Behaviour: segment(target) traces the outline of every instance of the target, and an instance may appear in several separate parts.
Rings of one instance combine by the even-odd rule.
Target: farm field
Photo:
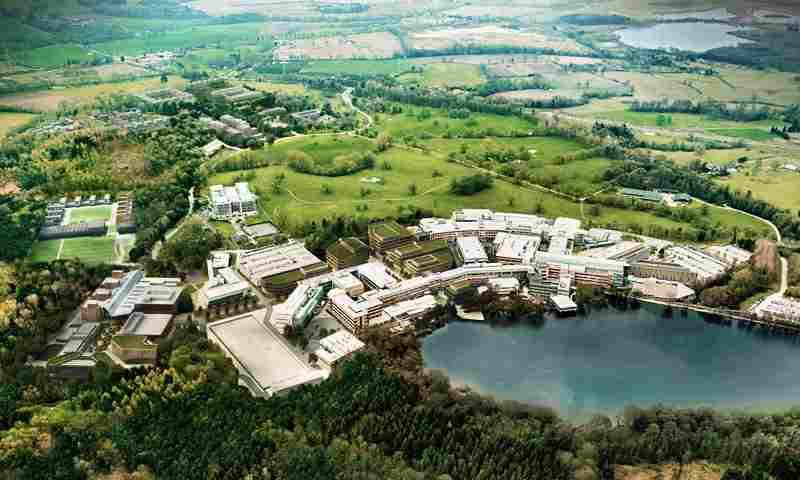
[[[467,87],[478,85],[484,83],[485,79],[479,66],[475,65],[459,63],[430,63],[424,65],[421,73],[405,73],[399,77],[400,82],[411,83],[418,82],[430,87],[442,87],[446,88]]]
[[[72,105],[79,105],[91,103],[101,96],[116,93],[136,93],[165,87],[158,78],[150,78],[125,82],[65,88],[0,96],[0,104],[14,107],[28,109],[39,112],[56,112],[62,102]],[[186,81],[177,77],[170,77],[167,86],[177,88],[184,86]]]
[[[330,60],[353,59],[373,59],[390,58],[403,51],[403,47],[399,39],[393,34],[389,32],[376,32],[372,33],[293,40],[278,47],[274,53],[280,60],[305,59],[321,59]]]
[[[326,74],[377,75],[375,74],[390,75],[395,75],[409,71],[412,64],[404,60],[335,60],[323,61],[319,61],[313,61],[304,68],[301,73]]]
[[[753,197],[767,201],[776,206],[796,211],[800,210],[800,173],[786,171],[768,172],[765,167],[759,175],[747,175],[742,172],[728,178],[719,180],[719,182],[745,192],[752,192]]]
[[[761,142],[778,139],[781,137],[774,135],[765,129],[753,128],[707,128],[706,131],[712,134]]]
[[[289,137],[285,140],[277,143],[270,147],[255,152],[256,157],[269,159],[271,163],[282,163],[287,160],[288,154],[293,151],[299,151],[309,155],[319,162],[324,164],[332,162],[335,157],[342,155],[346,155],[356,152],[364,152],[371,151],[375,148],[375,144],[367,138],[335,135],[320,136],[305,138],[301,137],[297,138]]]
[[[68,61],[75,61],[80,62],[89,60],[93,57],[92,53],[77,45],[52,45],[44,47],[21,50],[16,57],[16,61],[21,64],[33,67],[44,68],[52,68],[66,65]]]
[[[719,165],[725,165],[743,159],[753,160],[754,159],[768,157],[769,155],[765,150],[750,148],[742,148],[740,149],[707,150],[700,159],[704,162]],[[662,155],[675,162],[682,165],[688,165],[699,157],[693,152],[667,152],[645,149],[641,149],[641,152],[656,156]]]
[[[0,113],[0,138],[4,137],[8,132],[14,128],[24,125],[35,118],[36,118],[36,115],[23,113]]]
[[[115,259],[114,246],[115,238],[107,236],[102,237],[88,237],[64,239],[60,258],[78,258],[87,263],[98,263],[111,262]]]
[[[783,126],[783,122],[778,120],[767,120],[755,122],[739,122],[714,119],[704,115],[673,113],[663,113],[639,112],[627,110],[618,111],[612,111],[592,113],[591,117],[627,123],[632,125],[643,126],[673,128],[683,129],[692,128],[726,130],[764,130],[768,135],[770,127],[778,125]],[[667,125],[659,125],[659,118],[672,120]]]
[[[436,150],[426,153],[395,147],[377,157],[376,168],[341,177],[324,177],[298,173],[280,164],[248,171],[227,172],[213,175],[208,184],[230,184],[245,174],[254,176],[249,181],[261,194],[262,216],[279,223],[284,230],[291,230],[307,222],[342,216],[377,218],[397,215],[400,210],[410,207],[426,209],[438,216],[449,216],[453,210],[461,208],[487,208],[503,211],[532,212],[540,206],[545,216],[565,216],[583,218],[579,204],[550,193],[514,185],[508,181],[497,180],[491,189],[472,196],[455,196],[448,191],[451,178],[475,174],[475,169],[446,161],[446,155]],[[692,228],[672,220],[655,216],[650,213],[601,207],[599,216],[583,219],[594,225],[613,225],[622,229],[636,224],[645,227],[652,225],[668,228]],[[285,192],[278,194],[271,193],[272,180],[280,174],[286,175]],[[766,230],[757,220],[742,216],[734,222],[749,225],[757,231]],[[727,220],[728,212],[719,212],[713,207],[711,221]],[[300,139],[294,142],[294,149],[310,150],[304,143],[311,139]],[[378,176],[384,180],[381,184],[365,183],[361,179]],[[409,187],[412,183],[416,185],[416,195],[409,195]],[[576,170],[582,167],[590,161],[574,162]],[[392,166],[389,171],[380,167],[386,161]],[[362,196],[362,190],[370,192]],[[318,146],[315,151],[325,150]]]
[[[587,47],[582,46],[573,40],[561,37],[554,37],[535,31],[516,30],[495,25],[450,28],[415,32],[408,35],[409,48],[418,51],[441,51],[460,46],[472,45],[491,46],[511,46],[516,47],[549,49],[566,53],[586,53],[590,51]]]
[[[69,209],[69,224],[83,222],[99,220],[107,220],[110,218],[112,209],[111,206],[103,205],[105,206],[84,207],[72,209]]]
[[[229,47],[244,43],[256,43],[261,35],[273,33],[269,23],[258,22],[224,25],[209,25],[181,28],[164,33],[152,34],[145,34],[141,37],[104,42],[92,45],[92,47],[100,52],[116,56],[124,55],[129,56],[165,50],[173,50],[217,44]],[[288,27],[281,28],[281,24],[274,26],[276,34],[288,30]]]

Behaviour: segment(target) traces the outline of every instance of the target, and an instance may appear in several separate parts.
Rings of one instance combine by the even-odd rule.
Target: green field
[[[769,120],[754,122],[738,122],[711,118],[704,115],[675,113],[667,113],[663,114],[651,112],[639,112],[626,110],[607,111],[592,113],[592,117],[628,123],[632,125],[643,126],[685,129],[686,128],[721,129],[737,130],[741,129],[758,130],[765,127],[767,134],[770,126],[782,125],[782,122]],[[672,119],[670,124],[659,125],[658,118]]]
[[[403,60],[333,60],[327,61],[317,60],[304,67],[301,73],[328,74],[373,75],[388,75],[388,76],[400,74],[410,70],[411,64]]]
[[[45,241],[39,241],[34,244],[30,257],[31,262],[48,262],[57,259],[62,240],[49,240]]]
[[[111,206],[104,205],[104,206],[83,207],[69,210],[69,224],[78,223],[82,221],[107,220],[111,217]]]
[[[49,68],[63,66],[69,61],[75,61],[82,62],[93,58],[93,54],[77,45],[53,45],[44,47],[21,51],[15,58],[17,62],[29,66],[36,67]]]
[[[460,87],[468,87],[477,85],[486,82],[479,65],[459,63],[429,63],[420,66],[423,68],[422,73],[405,73],[398,78],[402,83],[420,83],[426,86],[433,87],[453,88]]]
[[[380,114],[374,115],[379,129],[387,132],[396,137],[407,135],[418,137],[441,137],[448,133],[455,137],[462,136],[469,132],[493,130],[494,135],[502,136],[510,132],[527,132],[536,126],[535,121],[515,116],[507,116],[472,113],[468,119],[455,119],[447,117],[447,112],[440,109],[427,108],[404,105],[404,112],[400,114]],[[429,115],[426,119],[421,114],[427,111]]]
[[[0,138],[4,137],[8,132],[14,128],[24,125],[34,119],[37,115],[22,113],[0,113]]]
[[[245,43],[255,43],[266,28],[266,24],[258,22],[224,25],[212,25],[188,27],[159,33],[146,34],[142,37],[100,43],[92,46],[100,52],[115,55],[140,55],[145,53],[166,50],[173,50],[216,45],[227,48]],[[263,45],[266,47],[271,43],[265,39]]]
[[[105,237],[86,237],[65,239],[60,258],[78,258],[84,262],[91,263],[97,263],[112,262],[115,258],[113,237],[103,236]]]
[[[707,132],[718,135],[755,141],[766,141],[778,139],[779,137],[772,134],[767,129],[751,128],[707,128]]]
[[[754,197],[768,202],[780,208],[790,209],[794,211],[800,210],[800,180],[800,174],[787,171],[767,172],[765,167],[762,172],[755,176],[740,173],[719,181],[743,192],[751,192]]]
[[[580,205],[557,195],[531,188],[520,187],[498,179],[491,189],[472,196],[455,196],[448,191],[451,178],[474,174],[475,169],[446,161],[446,155],[437,151],[426,153],[396,147],[378,156],[377,168],[342,177],[331,178],[297,173],[280,164],[250,171],[254,176],[250,183],[262,193],[260,201],[263,217],[276,221],[283,230],[292,231],[307,222],[334,218],[338,216],[349,217],[383,218],[397,215],[404,208],[411,206],[425,209],[438,216],[449,216],[453,210],[464,208],[487,208],[496,210],[532,213],[540,207],[544,215],[550,217],[564,216],[582,218]],[[690,228],[678,222],[643,212],[602,207],[598,217],[583,219],[594,225],[610,225],[624,229],[633,225]],[[230,184],[244,172],[228,172],[211,176],[208,184]],[[272,180],[281,173],[286,176],[285,192],[278,194],[271,193]],[[742,216],[735,219],[736,224],[748,224],[758,231],[765,230],[765,226],[754,220]],[[366,184],[360,179],[373,176],[380,177],[384,180],[382,184]],[[310,138],[293,141],[294,147],[307,150]],[[417,188],[417,195],[409,195],[409,186],[412,182]],[[383,170],[380,166],[385,160],[392,165],[391,170]],[[717,209],[712,209],[712,222],[717,220]],[[575,162],[577,170],[588,160]],[[331,193],[323,193],[323,186],[329,186]],[[369,189],[370,193],[363,197],[360,191]],[[730,212],[720,212],[726,216]],[[440,176],[434,176],[436,170]]]
[[[287,137],[287,139],[276,143],[272,146],[260,151],[256,152],[256,156],[269,158],[270,163],[283,163],[286,159],[289,152],[300,151],[307,154],[321,163],[330,163],[338,156],[350,154],[354,152],[364,152],[373,150],[375,146],[374,142],[366,138],[340,135],[326,135],[317,137],[297,138]]]

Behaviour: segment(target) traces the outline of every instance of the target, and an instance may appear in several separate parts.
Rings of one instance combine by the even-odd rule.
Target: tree
[[[280,194],[285,189],[286,177],[285,173],[281,172],[272,179],[271,185],[271,189],[272,193],[276,194]]]
[[[376,148],[378,152],[383,152],[387,151],[391,147],[393,143],[393,139],[391,135],[387,132],[381,132],[378,136],[376,140]]]
[[[167,74],[163,73],[160,78],[160,82],[163,84],[165,84],[168,82],[168,78]]]
[[[409,196],[415,196],[417,193],[417,186],[415,183],[411,183],[408,187]]]

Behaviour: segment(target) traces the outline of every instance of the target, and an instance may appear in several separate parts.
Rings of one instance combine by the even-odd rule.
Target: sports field
[[[96,263],[113,262],[115,258],[114,245],[115,241],[113,237],[103,236],[105,237],[89,237],[73,238],[61,240],[54,240],[40,241],[35,244],[31,253],[30,260],[34,262],[47,262],[58,259],[77,258],[84,262],[91,263]]]
[[[99,220],[108,220],[111,215],[111,206],[105,205],[104,206],[84,207],[72,209],[69,210],[69,224],[83,222]]]

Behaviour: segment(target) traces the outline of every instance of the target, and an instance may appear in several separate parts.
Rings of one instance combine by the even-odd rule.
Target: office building
[[[520,289],[520,281],[516,278],[512,277],[510,278],[503,278],[489,279],[488,284],[489,288],[498,295],[508,295],[517,294]]]
[[[198,297],[198,305],[204,308],[240,301],[250,293],[251,288],[250,284],[241,277],[230,265],[230,254],[215,251],[207,261],[207,274],[209,279],[204,285],[200,291]]]
[[[326,260],[330,269],[334,271],[360,265],[366,263],[369,259],[369,247],[359,239],[354,237],[340,239],[335,243],[326,249]]]
[[[246,251],[240,254],[238,266],[240,271],[250,282],[276,294],[287,294],[296,286],[299,281],[319,275],[328,271],[328,266],[306,249],[302,243],[291,240],[285,244]]]
[[[713,246],[708,248],[708,251],[714,255],[722,259],[730,265],[736,265],[748,262],[752,256],[752,253],[734,245],[727,245],[723,246]]]
[[[393,221],[380,223],[370,224],[368,231],[369,243],[370,249],[378,255],[382,255],[385,251],[411,244],[415,239],[414,235],[406,228]]]
[[[642,260],[631,263],[630,272],[631,276],[644,279],[649,278],[655,278],[659,280],[666,281],[678,282],[691,285],[697,281],[698,277],[697,273],[684,266],[674,263],[660,261],[646,260]]]
[[[415,322],[428,316],[437,310],[438,304],[433,296],[428,294],[420,297],[407,300],[385,307],[379,321],[370,326],[385,328],[395,333],[401,333],[412,328]]]
[[[112,319],[127,318],[134,312],[138,312],[150,314],[177,314],[177,305],[179,297],[183,290],[180,279],[172,278],[145,277],[143,271],[135,270],[127,273],[120,271],[113,271],[111,277],[106,278],[90,300],[101,300],[104,309],[107,317]]]
[[[696,292],[684,284],[679,282],[658,279],[653,277],[644,279],[635,278],[631,280],[632,292],[636,293],[642,296],[667,301],[685,301],[694,298]]]
[[[549,297],[549,303],[558,313],[563,315],[572,314],[576,313],[578,308],[577,304],[570,297],[566,295],[553,295]]]
[[[248,182],[239,182],[233,187],[227,187],[220,185],[215,185],[210,187],[209,199],[212,219],[224,220],[239,217],[256,215],[258,211],[257,206],[257,198],[249,189]]]
[[[541,243],[541,237],[537,236],[521,235],[502,232],[497,234],[494,242],[495,258],[497,262],[508,264],[531,265]]]
[[[314,351],[314,353],[322,364],[329,368],[333,368],[342,361],[351,357],[357,352],[364,348],[365,344],[352,334],[344,330],[340,330],[324,338],[319,341],[319,348]]]
[[[535,262],[539,277],[552,281],[557,281],[563,274],[573,278],[575,284],[603,287],[624,287],[629,267],[626,263],[617,261],[570,255],[564,255],[540,252],[536,255]]]
[[[593,248],[580,252],[578,256],[582,256],[626,262],[630,263],[645,260],[650,257],[650,248],[643,243],[631,241],[623,241],[612,245]]]
[[[375,262],[371,262],[358,267],[357,271],[357,275],[364,283],[368,287],[374,290],[391,288],[399,283],[400,279],[382,264]]]
[[[488,256],[483,246],[477,237],[460,237],[456,241],[458,259],[461,264],[478,263],[485,263],[489,261]]]
[[[271,313],[269,321],[272,326],[279,332],[284,333],[287,327],[296,328],[305,326],[312,317],[315,310],[325,298],[328,289],[321,286],[314,287],[300,283],[289,296],[286,301],[275,306]]]
[[[688,246],[673,246],[666,251],[666,257],[670,262],[675,263],[684,267],[696,274],[699,281],[706,281],[723,275],[730,266],[724,260],[720,259],[715,256],[692,247]]]

